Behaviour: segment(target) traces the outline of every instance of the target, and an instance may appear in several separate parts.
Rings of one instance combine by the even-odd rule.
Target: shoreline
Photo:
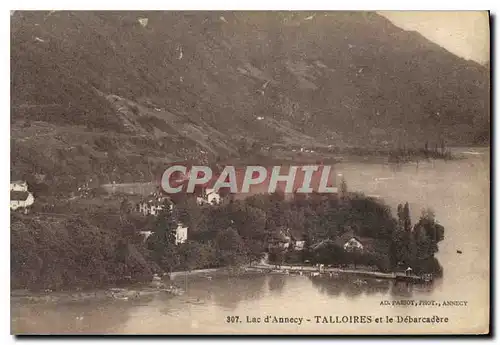
[[[244,274],[276,274],[287,275],[291,273],[302,275],[319,276],[325,274],[336,276],[342,274],[376,279],[399,280],[415,283],[429,282],[418,276],[406,276],[401,273],[392,272],[388,273],[358,269],[345,269],[329,267],[320,268],[316,266],[300,265],[282,265],[266,264],[261,262],[257,264],[250,264],[233,267],[225,267],[184,271],[177,271],[169,273],[164,273],[160,281],[147,284],[133,284],[122,287],[105,287],[84,291],[78,290],[50,291],[38,292],[19,289],[10,291],[11,302],[44,303],[60,303],[106,300],[134,300],[163,293],[175,296],[180,296],[185,292],[182,288],[175,285],[184,277],[202,277],[210,280],[217,275],[228,275],[240,276]]]
[[[263,271],[264,270],[269,271],[266,273],[279,273],[284,274],[297,273],[301,275],[304,273],[309,273],[313,276],[324,274],[337,275],[343,274],[355,276],[359,276],[363,278],[383,279],[399,281],[403,281],[411,283],[431,283],[434,278],[432,275],[418,275],[393,272],[384,273],[386,272],[358,269],[346,269],[330,267],[323,267],[300,265],[273,265],[261,263],[247,268]]]
[[[237,267],[225,267],[184,271],[179,271],[168,273],[164,273],[160,281],[152,281],[148,283],[138,283],[121,286],[106,286],[82,290],[77,287],[67,290],[45,291],[32,291],[25,289],[19,289],[11,290],[10,295],[11,303],[63,303],[106,300],[136,300],[141,298],[154,296],[163,293],[175,296],[183,295],[184,291],[179,285],[179,280],[183,277],[207,277],[206,274],[234,274],[238,275],[244,273],[246,265]]]
[[[378,271],[374,271],[357,269],[345,269],[330,267],[326,267],[320,268],[316,266],[304,265],[281,265],[265,264],[261,263],[257,265],[248,266],[252,269],[267,270],[286,273],[286,271],[291,272],[297,272],[322,273],[330,273],[347,274],[358,275],[371,276],[377,278],[394,279],[398,274],[394,272],[386,273]]]

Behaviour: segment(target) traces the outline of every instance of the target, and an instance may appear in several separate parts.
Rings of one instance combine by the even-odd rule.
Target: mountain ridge
[[[17,174],[47,173],[65,181],[64,174],[80,179],[87,175],[111,176],[119,180],[147,179],[151,166],[164,161],[190,158],[206,161],[229,156],[241,156],[241,146],[297,145],[348,147],[381,147],[422,146],[427,142],[451,145],[489,145],[489,70],[479,64],[456,56],[417,33],[400,29],[383,16],[366,12],[68,12],[16,12],[11,17],[11,84],[12,170]],[[50,135],[59,135],[62,139],[45,140]]]

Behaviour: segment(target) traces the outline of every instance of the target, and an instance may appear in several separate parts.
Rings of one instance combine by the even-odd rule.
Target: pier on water
[[[346,274],[355,275],[360,277],[380,279],[389,279],[402,282],[415,283],[428,283],[432,282],[433,278],[431,274],[417,275],[405,273],[387,273],[375,271],[348,269],[333,268],[329,267],[302,266],[280,265],[273,265],[260,263],[249,267],[249,269],[253,269],[266,271],[270,273],[274,272],[277,273],[299,274],[308,273],[314,275],[319,275],[324,273],[341,274]]]

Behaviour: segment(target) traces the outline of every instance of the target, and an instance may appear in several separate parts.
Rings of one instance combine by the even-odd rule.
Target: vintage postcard
[[[488,334],[490,330],[490,43],[489,12],[246,11],[11,11],[11,137],[10,142],[11,334],[288,334],[362,335],[367,334]]]

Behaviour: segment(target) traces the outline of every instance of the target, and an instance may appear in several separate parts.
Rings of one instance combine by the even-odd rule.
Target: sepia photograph
[[[489,11],[250,11],[11,10],[10,15],[10,329],[11,335],[486,335],[491,332],[490,249],[490,171],[491,146],[490,15]]]

